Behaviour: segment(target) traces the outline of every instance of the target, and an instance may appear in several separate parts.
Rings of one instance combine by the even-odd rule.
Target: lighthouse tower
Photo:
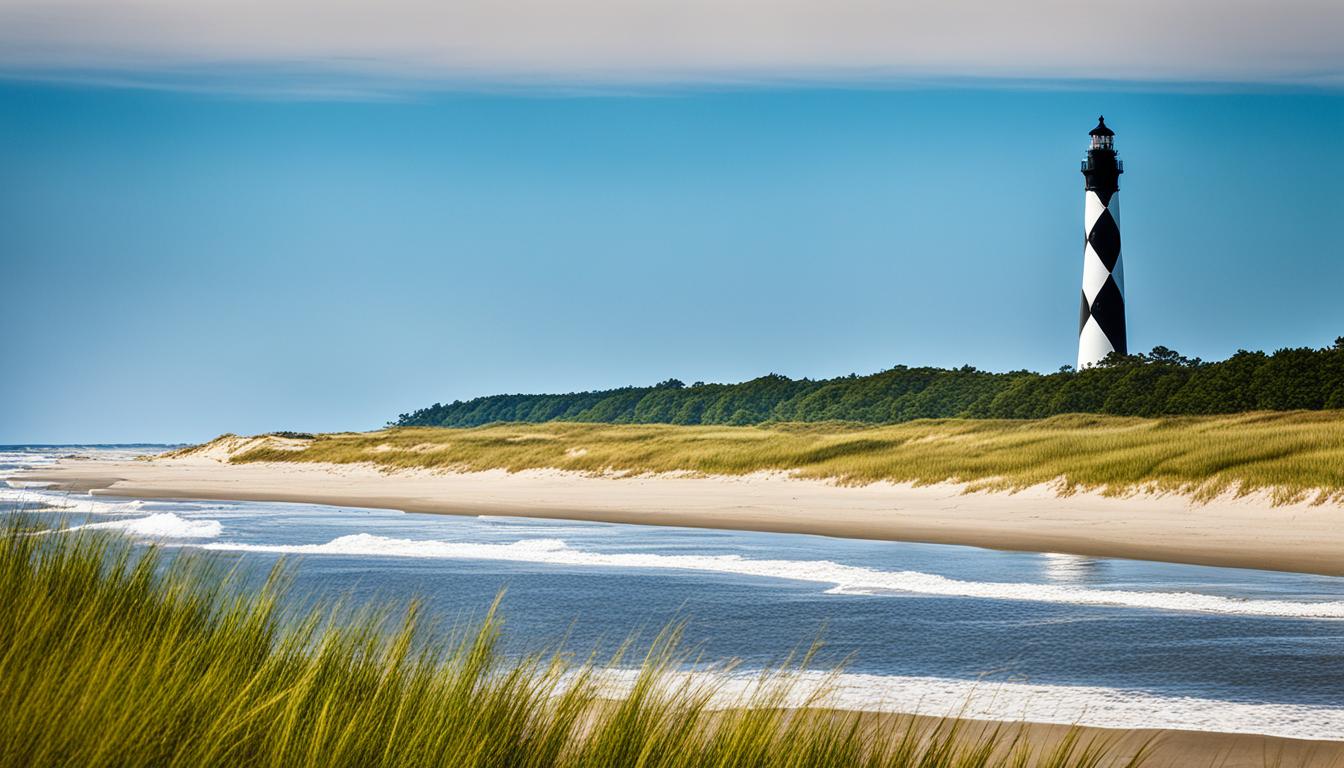
[[[1121,259],[1121,241],[1118,217],[1119,210],[1118,177],[1123,171],[1123,163],[1119,161],[1114,146],[1114,132],[1107,127],[1103,116],[1090,134],[1090,146],[1081,169],[1085,179],[1084,254],[1077,369],[1094,366],[1112,352],[1127,354],[1123,269]]]

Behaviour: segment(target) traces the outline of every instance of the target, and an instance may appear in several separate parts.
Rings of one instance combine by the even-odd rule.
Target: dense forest
[[[1077,372],[1068,367],[1049,375],[1025,370],[1002,373],[984,372],[970,366],[955,369],[895,367],[877,374],[818,380],[788,378],[774,373],[739,384],[686,384],[673,378],[653,386],[553,395],[496,395],[432,406],[399,416],[393,425],[469,427],[498,422],[576,421],[581,422],[745,425],[779,421],[893,423],[922,418],[1041,418],[1064,413],[1092,413],[1144,416],[1234,413],[1253,410],[1344,409],[1344,337],[1339,337],[1332,348],[1285,348],[1272,353],[1240,351],[1219,363],[1190,359],[1160,345],[1147,354],[1112,355],[1100,365]]]

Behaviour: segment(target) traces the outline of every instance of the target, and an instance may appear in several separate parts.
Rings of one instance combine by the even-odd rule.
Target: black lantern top
[[[1100,116],[1098,124],[1089,134],[1091,137],[1091,149],[1100,149],[1113,150],[1113,138],[1115,134],[1111,129],[1107,127],[1104,121],[1104,116]]]

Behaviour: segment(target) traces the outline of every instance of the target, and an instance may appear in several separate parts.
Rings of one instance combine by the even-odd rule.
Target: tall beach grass
[[[239,441],[231,461],[366,462],[382,467],[463,470],[557,468],[584,472],[741,474],[762,471],[788,471],[802,477],[833,479],[852,484],[886,481],[928,484],[952,480],[983,490],[1013,490],[1050,482],[1066,493],[1088,488],[1119,495],[1139,490],[1186,493],[1203,500],[1225,493],[1268,492],[1277,503],[1301,500],[1344,502],[1344,411],[1299,411],[1199,417],[1148,418],[1071,415],[1039,420],[927,420],[877,427],[840,424],[780,424],[749,427],[590,424],[586,423],[502,424],[473,428],[396,428],[373,432],[320,435],[310,439]]]
[[[953,720],[931,723],[809,708],[787,708],[789,671],[767,674],[749,698],[729,708],[714,708],[715,682],[674,674],[681,659],[674,630],[665,632],[635,666],[635,680],[612,695],[605,666],[552,653],[510,659],[499,652],[501,621],[493,608],[481,619],[439,636],[425,630],[419,609],[368,612],[339,606],[287,609],[282,574],[256,590],[209,560],[131,545],[127,540],[96,533],[46,533],[10,525],[0,536],[0,754],[14,766],[562,766],[842,766],[950,768],[993,766],[1056,768],[1112,765],[1106,743],[1085,741],[1076,729],[1045,745],[1025,741],[1016,727],[974,728]]]

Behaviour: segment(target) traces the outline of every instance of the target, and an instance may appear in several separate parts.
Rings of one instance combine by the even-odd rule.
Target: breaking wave
[[[1130,729],[1149,728],[1259,734],[1289,738],[1344,740],[1344,719],[1337,708],[1318,705],[1240,702],[1109,687],[969,680],[950,678],[804,671],[790,675],[785,706],[799,706],[809,702],[839,709],[880,711],[1013,722],[1034,722]],[[670,686],[683,681],[708,684],[713,692],[710,709],[737,707],[760,688],[762,677],[758,671],[743,670],[735,672],[689,671],[673,673]],[[639,670],[623,669],[605,672],[602,679],[604,695],[620,696],[632,687]]]
[[[155,513],[146,517],[93,523],[70,527],[65,531],[90,530],[115,530],[142,537],[180,539],[214,538],[219,536],[222,531],[221,522],[214,520],[189,520],[172,513]]]
[[[592,552],[571,548],[563,540],[546,538],[527,539],[505,544],[400,539],[364,534],[345,535],[324,544],[300,545],[260,545],[222,542],[203,545],[205,549],[292,554],[371,556],[507,561],[581,567],[604,567],[634,569],[668,569],[720,573],[827,584],[832,594],[873,594],[896,593],[1197,612],[1232,615],[1310,619],[1344,619],[1344,601],[1314,602],[1238,598],[1188,592],[1113,590],[1054,584],[966,581],[918,571],[886,571],[825,561],[749,559],[736,555],[682,555]]]
[[[28,488],[0,487],[0,503],[16,507],[21,510],[54,509],[90,513],[119,513],[132,512],[143,508],[147,502],[140,500],[113,502],[104,501],[88,496],[49,491],[41,491]]]

